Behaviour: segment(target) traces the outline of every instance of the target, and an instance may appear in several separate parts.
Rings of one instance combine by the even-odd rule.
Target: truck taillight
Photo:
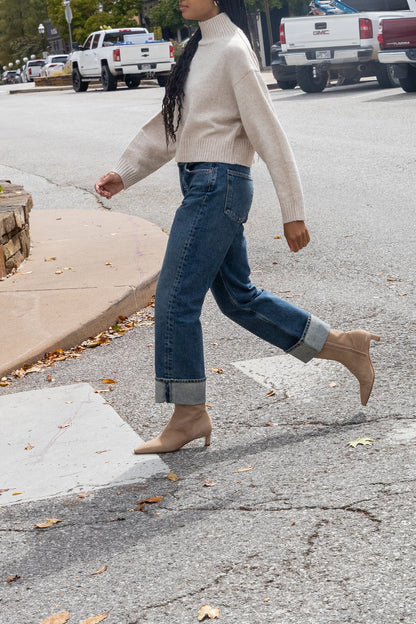
[[[113,50],[113,61],[118,62],[120,62],[121,61],[120,50],[119,48]]]
[[[31,75],[32,73],[32,71],[30,67],[28,70],[28,74]]]
[[[371,39],[373,36],[373,30],[372,23],[371,19],[367,18],[359,18],[360,39]]]
[[[380,22],[379,29],[378,37],[377,37],[380,47],[382,47],[384,43],[383,34],[383,24],[381,23]]]
[[[174,58],[174,49],[172,44],[171,43],[169,47],[170,53],[170,58]]]
[[[285,26],[284,24],[280,24],[279,34],[280,36],[280,43],[282,44],[286,44],[285,33]]]

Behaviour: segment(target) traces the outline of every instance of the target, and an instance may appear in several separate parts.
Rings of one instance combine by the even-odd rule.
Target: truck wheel
[[[73,72],[72,73],[72,82],[73,88],[75,92],[85,92],[88,88],[88,82],[82,80],[81,75],[78,69],[79,68],[74,68]]]
[[[168,81],[169,77],[169,75],[158,75],[157,78],[158,85],[161,87],[165,87]]]
[[[290,80],[286,81],[282,80],[277,80],[277,86],[283,90],[294,89],[297,85],[297,81],[295,80]]]
[[[380,87],[383,88],[392,88],[399,87],[400,83],[398,78],[396,74],[396,70],[395,65],[378,63],[376,70],[376,77]]]
[[[400,85],[403,90],[407,92],[416,92],[416,67],[408,65],[407,72],[407,78],[399,78]]]
[[[112,74],[109,69],[107,65],[103,65],[101,74],[101,78],[102,86],[104,91],[111,91],[116,90],[117,86],[117,80]]]
[[[314,73],[314,68],[311,66],[302,66],[297,68],[297,73],[298,83],[300,87],[304,92],[309,93],[313,93],[322,92],[326,86],[328,79],[328,71],[317,71],[315,76]]]
[[[131,89],[138,88],[140,84],[141,80],[140,78],[128,76],[125,79],[125,83],[128,88]]]

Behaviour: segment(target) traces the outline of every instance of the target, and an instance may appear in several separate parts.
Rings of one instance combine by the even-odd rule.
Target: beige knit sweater
[[[286,137],[276,117],[268,91],[260,74],[256,57],[245,35],[229,18],[224,12],[200,24],[202,37],[192,61],[186,83],[182,119],[177,135],[177,140],[167,146],[162,115],[158,114],[145,124],[123,154],[114,170],[120,175],[126,188],[144,178],[175,157],[177,162],[219,162],[251,166],[255,150],[266,163],[272,178],[280,203],[284,223],[297,220],[304,220],[304,202],[298,173],[294,158]]]

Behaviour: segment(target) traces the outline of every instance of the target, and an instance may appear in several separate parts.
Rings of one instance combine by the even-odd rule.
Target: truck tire
[[[416,67],[412,66],[413,65],[408,65],[407,72],[407,78],[399,78],[400,85],[403,90],[407,92],[416,92]]]
[[[102,66],[101,78],[102,86],[104,91],[112,91],[117,89],[117,80],[112,74],[109,69],[107,65]]]
[[[72,82],[73,88],[75,92],[85,92],[88,88],[88,84],[90,84],[86,81],[83,81],[80,73],[77,67],[73,69],[72,74]]]
[[[400,86],[399,80],[396,74],[395,66],[391,64],[386,64],[378,63],[376,70],[376,77],[380,87],[383,88],[395,88]]]
[[[157,75],[157,81],[159,86],[161,87],[165,87],[168,81],[169,77],[169,75]]]
[[[297,85],[297,81],[295,80],[286,80],[288,81],[281,80],[277,80],[277,86],[283,90],[294,89]]]
[[[297,68],[297,73],[298,83],[300,87],[304,92],[309,93],[313,93],[322,92],[326,86],[328,79],[328,71],[317,71],[315,76],[312,66],[302,66]]]
[[[141,80],[139,77],[127,76],[126,75],[125,82],[126,86],[130,89],[134,89],[139,87]]]

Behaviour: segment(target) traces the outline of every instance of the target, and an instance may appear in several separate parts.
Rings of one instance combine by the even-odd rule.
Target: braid
[[[179,127],[182,117],[184,93],[184,87],[189,71],[191,62],[198,48],[198,44],[202,37],[200,28],[199,27],[187,44],[177,63],[174,67],[167,82],[165,95],[163,100],[162,111],[165,127],[166,139],[167,143],[176,141],[176,133]],[[221,12],[225,12],[234,24],[242,30],[250,42],[251,40],[248,26],[248,22],[246,8],[243,0],[215,0]],[[177,112],[176,124],[175,122],[175,113]]]
[[[184,88],[192,59],[196,52],[198,44],[201,39],[201,32],[199,27],[187,44],[177,63],[174,67],[169,77],[166,87],[166,92],[163,100],[162,111],[164,122],[167,142],[171,141],[176,142],[176,134],[182,117],[182,113],[184,93]],[[175,125],[175,110],[177,107],[177,117]]]

